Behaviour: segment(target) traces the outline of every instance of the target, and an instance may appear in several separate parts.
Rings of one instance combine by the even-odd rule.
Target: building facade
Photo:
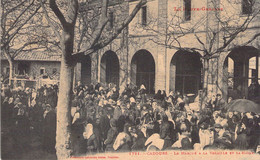
[[[259,36],[259,5],[259,1],[253,1],[252,5],[247,3],[248,1],[239,0],[223,1],[217,0],[213,1],[203,0],[148,0],[146,6],[142,7],[127,29],[125,29],[121,35],[108,46],[100,50],[95,54],[85,56],[84,60],[76,65],[76,81],[80,80],[84,83],[95,83],[99,82],[104,84],[113,83],[123,87],[127,84],[132,84],[138,86],[144,84],[149,92],[153,93],[159,90],[164,90],[168,93],[171,91],[178,91],[184,94],[192,93],[197,95],[199,90],[206,88],[211,93],[221,93],[227,98],[231,90],[238,90],[242,96],[247,98],[249,95],[249,87],[253,81],[259,82]],[[119,21],[118,16],[122,18],[122,14],[128,15],[134,7],[137,1],[131,1],[127,3],[127,9],[122,12],[117,11],[115,6],[111,9],[113,13],[115,23]],[[212,55],[206,64],[206,54]],[[231,40],[231,36],[236,37]]]
[[[14,69],[14,73],[12,83],[25,83],[22,85],[23,84],[18,84],[15,86],[31,86],[35,87],[39,79],[51,80],[54,83],[58,82],[60,73],[60,55],[48,55],[47,53],[43,52],[37,52],[33,51],[35,52],[22,52],[17,55],[14,59],[14,63],[13,65]],[[4,55],[1,55],[1,75],[2,81],[4,84],[8,84],[10,68],[7,60]],[[24,84],[27,83],[28,85]],[[40,85],[39,83],[38,86]]]
[[[259,12],[260,2],[252,0],[160,0],[147,0],[147,4],[143,6],[127,28],[109,45],[90,55],[83,56],[77,64],[75,68],[75,81],[82,81],[83,84],[98,83],[106,84],[115,83],[122,90],[128,83],[140,87],[141,83],[145,85],[149,93],[153,93],[159,90],[165,90],[167,94],[171,91],[178,91],[183,94],[187,94],[192,93],[197,95],[199,90],[207,88],[208,93],[222,93],[225,98],[231,96],[233,90],[242,97],[248,98],[250,93],[250,86],[255,83],[260,82],[259,55],[259,27],[260,29]],[[52,61],[50,57],[45,60],[27,60],[23,59],[29,67],[28,71],[30,76],[34,78],[40,75],[44,72],[52,73],[59,72],[59,60]],[[116,3],[110,6],[108,15],[110,20],[108,27],[115,26],[127,17],[135,7],[137,1],[133,0],[122,3]],[[6,67],[2,66],[2,73],[4,73]],[[23,62],[17,59],[18,63]],[[7,63],[2,61],[2,64]]]

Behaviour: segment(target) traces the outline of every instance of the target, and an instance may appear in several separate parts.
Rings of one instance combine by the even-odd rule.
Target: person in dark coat
[[[96,136],[99,136],[95,134],[94,127],[92,120],[89,119],[87,123],[84,128],[83,136],[84,140],[83,144],[84,150],[85,148],[84,152],[92,153],[99,152],[99,146],[98,137]]]
[[[11,118],[12,109],[9,107],[9,103],[8,102],[9,98],[7,97],[5,97],[3,102],[1,106],[2,106],[1,109],[1,118],[2,126],[3,128],[7,127],[9,122],[10,122]]]
[[[168,117],[166,115],[162,115],[162,120],[160,128],[160,138],[163,139],[164,139],[165,143],[164,141],[164,145],[163,149],[165,149],[171,146],[172,145],[171,134],[170,129],[171,131],[170,125],[168,121]]]
[[[101,135],[103,140],[106,140],[107,139],[107,135],[110,128],[110,119],[108,118],[107,111],[103,110],[101,115],[100,117],[100,121],[99,125],[101,129]]]
[[[82,147],[83,136],[84,126],[84,120],[83,118],[79,118],[73,123],[72,124],[71,129],[71,133],[72,143],[74,150],[74,154],[77,155],[83,153],[84,153],[84,151]]]
[[[113,145],[118,134],[117,123],[118,122],[114,119],[111,119],[110,121],[110,125],[111,127],[108,132],[107,135],[107,137],[104,143],[106,147],[105,146],[105,151],[108,152],[112,152],[114,151],[113,146]]]
[[[231,132],[235,132],[235,129],[236,125],[233,121],[233,112],[228,112],[228,115],[227,120],[229,121],[227,121],[230,133]]]
[[[119,152],[129,152],[131,150],[132,142],[130,135],[129,128],[130,128],[130,124],[125,123],[127,124],[124,125],[124,129],[123,132],[121,132],[118,136],[121,134],[125,135],[123,139],[121,139],[119,138],[118,140],[122,142],[123,140],[123,143],[120,143],[119,149],[118,147],[117,150]],[[117,137],[118,138],[117,136],[116,140],[117,142]]]
[[[134,151],[144,151],[145,149],[145,145],[146,139],[143,133],[139,130],[134,127],[131,129],[131,133],[130,131],[133,140],[133,144],[131,148],[133,152]]]
[[[234,143],[235,149],[242,150],[247,150],[249,146],[247,139],[247,130],[245,121],[242,121],[241,123],[236,126],[236,130],[237,138],[236,138]]]
[[[197,117],[195,117],[193,116],[190,121],[191,123],[191,135],[192,145],[196,144],[194,143],[199,143],[200,142],[199,137],[199,128],[197,124]]]
[[[114,109],[113,118],[117,120],[119,119],[119,118],[122,114],[122,110],[120,106],[118,104]]]
[[[14,118],[14,125],[12,133],[13,139],[14,137],[15,145],[16,145],[15,148],[17,152],[19,152],[18,154],[22,152],[25,152],[27,148],[28,150],[29,145],[28,140],[29,142],[29,136],[30,132],[29,128],[30,130],[29,120],[26,113],[25,107],[26,106],[19,102],[15,107],[17,112],[15,114],[13,118]]]
[[[226,108],[224,108],[226,104],[225,100],[222,98],[221,94],[217,94],[215,102],[212,103],[215,105],[214,111],[219,111],[217,110],[226,111]]]
[[[126,116],[122,115],[118,118],[117,123],[117,127],[119,132],[123,132],[126,118],[124,117]],[[114,117],[113,119],[115,119]]]
[[[43,123],[43,149],[45,149],[47,151],[52,153],[55,152],[56,134],[56,114],[49,104],[47,104],[46,107],[46,111],[44,113],[43,118],[44,116]]]
[[[122,91],[122,96],[127,95],[127,97],[130,97],[131,93],[131,89],[129,85],[130,84],[127,84],[123,92]]]
[[[154,95],[154,99],[159,100],[163,99],[162,98],[161,90],[158,90],[156,94]]]

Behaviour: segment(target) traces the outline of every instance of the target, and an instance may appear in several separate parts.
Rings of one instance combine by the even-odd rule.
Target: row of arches
[[[154,93],[155,75],[155,62],[153,57],[150,52],[149,52],[145,50],[139,50],[133,57],[131,61],[131,82],[132,82],[137,86],[141,86],[139,85],[144,84],[146,87],[148,92],[150,93]],[[100,68],[100,79],[101,83],[105,83],[110,84],[108,83],[113,83],[119,86],[120,74],[120,68],[119,61],[118,57],[115,52],[111,51],[107,51],[102,57],[101,59]]]
[[[171,63],[171,68],[172,72],[176,72],[176,75],[174,74],[171,79],[171,84],[177,87],[171,87],[174,88],[182,93],[195,92],[201,87],[200,79],[202,64],[200,60],[200,55],[197,53],[184,52],[180,51],[173,56]],[[139,87],[142,83],[146,86],[148,93],[155,93],[155,73],[156,75],[155,61],[152,54],[146,50],[138,50],[134,55],[131,60],[131,67],[130,77],[131,83],[133,83]],[[113,83],[119,86],[120,76],[120,68],[119,59],[116,53],[112,51],[106,51],[101,58],[100,67],[100,79],[101,83]],[[90,56],[86,56],[82,61],[81,68],[81,80],[83,84],[89,84],[91,81],[91,60]]]
[[[198,90],[202,89],[203,65],[201,60],[201,56],[199,53],[183,51],[177,51],[172,58],[170,64],[169,68],[170,72],[169,82],[169,89],[171,90],[178,91],[182,94],[186,94],[191,93],[197,94]],[[229,91],[229,94],[231,94],[230,90],[239,88],[239,86],[243,88],[239,90],[247,96],[249,92],[248,89],[249,83],[255,82],[255,80],[259,81],[259,53],[257,49],[242,47],[234,50],[227,55],[225,59],[223,67],[228,73],[228,78],[227,83]],[[130,62],[130,69],[131,67],[130,77],[131,83],[137,84],[135,85],[139,87],[142,83],[145,85],[149,93],[155,93],[155,84],[156,68],[155,61],[153,55],[149,51],[145,50],[140,50],[135,53]],[[112,51],[108,51],[101,56],[100,69],[100,81],[103,83],[113,83],[119,86],[120,76],[120,66],[119,59],[116,53]],[[81,70],[81,76],[82,82],[86,84],[90,83],[91,79],[91,60],[89,56],[82,61]],[[233,86],[230,86],[231,81]]]

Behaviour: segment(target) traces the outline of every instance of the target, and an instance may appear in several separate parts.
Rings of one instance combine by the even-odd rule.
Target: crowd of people
[[[4,146],[2,150],[3,156],[11,157],[15,156],[20,155],[29,151],[33,142],[35,137],[40,138],[41,148],[51,153],[55,153],[55,146],[56,124],[56,114],[55,107],[57,104],[58,95],[57,97],[58,89],[58,85],[53,85],[48,87],[45,85],[37,90],[33,88],[25,88],[19,87],[15,89],[6,88],[2,88],[1,97],[1,126],[2,146]]]
[[[250,150],[257,152],[257,147],[260,141],[260,119],[258,114],[250,113],[229,112],[226,104],[232,99],[227,102],[222,99],[221,94],[215,96],[207,97],[202,108],[197,96],[194,101],[187,95],[181,95],[180,92],[171,92],[167,95],[165,91],[159,90],[155,95],[147,94],[144,84],[139,88],[126,85],[121,94],[115,84],[110,84],[106,87],[100,84],[92,85],[83,85],[79,82],[73,91],[73,99],[71,105],[71,140],[74,154],[90,154],[104,152],[109,152],[171,150],[188,150],[227,149]],[[24,90],[20,88],[14,91],[6,90],[2,92],[2,126],[9,129],[8,133],[12,133],[18,150],[25,146],[28,142],[29,132],[34,132],[38,134],[42,137],[42,146],[49,152],[55,152],[56,114],[56,109],[58,96],[58,86],[54,85],[49,87],[44,86],[37,90],[28,88]]]

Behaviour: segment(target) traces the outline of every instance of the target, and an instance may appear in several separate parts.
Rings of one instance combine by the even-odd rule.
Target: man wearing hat
[[[224,111],[225,110],[224,106],[225,108],[226,103],[224,99],[223,99],[221,94],[220,93],[216,95],[216,99],[213,103],[215,107],[214,106],[214,111],[219,111],[220,110]]]
[[[56,140],[55,142],[56,134],[56,115],[52,108],[48,103],[46,106],[46,111],[44,112],[43,129],[43,148],[49,152],[55,152],[55,146]]]
[[[215,148],[224,149],[232,149],[233,147],[231,143],[231,134],[227,131],[225,129],[221,124],[215,124],[214,127],[214,142],[213,146],[217,147]]]
[[[108,132],[107,135],[107,137],[105,141],[104,140],[104,144],[107,146],[105,148],[106,152],[110,152],[114,151],[113,146],[113,145],[118,134],[117,123],[116,119],[113,119],[113,117],[110,121],[110,127],[111,127]]]

